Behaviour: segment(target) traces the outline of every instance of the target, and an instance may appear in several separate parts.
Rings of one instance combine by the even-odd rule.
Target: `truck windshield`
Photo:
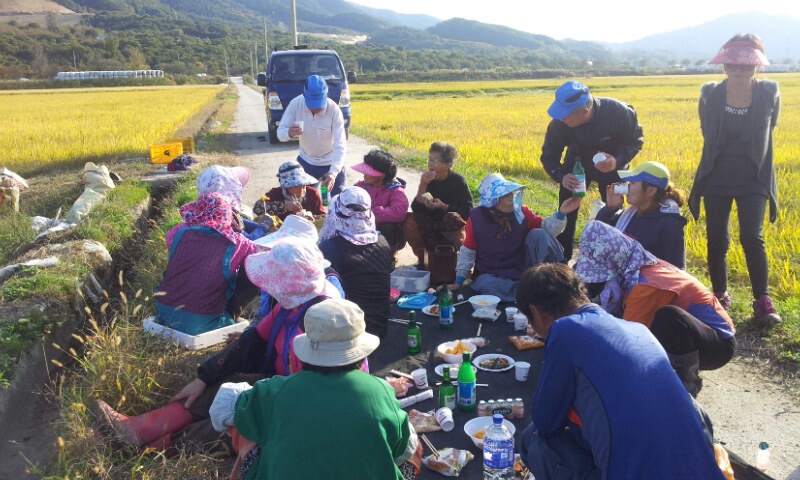
[[[276,58],[272,63],[270,73],[274,82],[304,82],[309,75],[317,75],[321,76],[327,80],[343,81],[344,76],[339,63],[336,57],[332,55],[284,55]]]

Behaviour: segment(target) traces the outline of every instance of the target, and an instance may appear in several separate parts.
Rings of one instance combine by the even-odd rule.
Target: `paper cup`
[[[627,183],[621,183],[619,184],[614,184],[613,189],[614,193],[621,195],[627,195],[629,192],[629,188]]]
[[[530,363],[522,361],[517,361],[519,362],[515,362],[515,377],[517,381],[523,382],[527,380],[529,372],[530,367]]]
[[[411,374],[414,380],[416,387],[420,389],[428,388],[427,371],[423,368],[415,370],[411,372]]]
[[[299,127],[301,131],[301,135],[304,128],[304,121],[296,121],[295,120],[294,125]]]
[[[514,328],[516,331],[527,330],[528,320],[524,314],[518,313],[514,317]]]
[[[435,413],[435,417],[437,421],[444,431],[447,432],[451,431],[454,427],[453,413],[451,409],[447,407],[442,407],[437,409]]]
[[[505,310],[506,318],[508,323],[514,322],[514,314],[515,316],[519,312],[518,308],[514,307],[506,307]]]
[[[601,152],[599,152],[593,156],[593,163],[595,164],[599,163],[603,161],[607,158],[605,154]]]

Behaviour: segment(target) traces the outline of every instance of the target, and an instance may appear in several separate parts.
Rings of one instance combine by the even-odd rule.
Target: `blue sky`
[[[605,3],[601,0],[574,0],[567,2],[515,0],[495,0],[488,2],[468,0],[348,0],[354,3],[376,8],[383,8],[402,13],[418,13],[430,15],[443,20],[458,17],[494,24],[504,25],[523,31],[545,35],[558,39],[571,38],[575,39],[608,42],[622,42],[636,40],[651,34],[671,31],[701,24],[728,14],[755,11],[776,15],[789,16],[800,19],[800,2],[789,0],[726,0],[722,2],[679,0],[652,2],[645,0],[612,0]]]

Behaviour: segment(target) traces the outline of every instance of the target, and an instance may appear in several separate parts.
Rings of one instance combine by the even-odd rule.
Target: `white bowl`
[[[475,311],[481,310],[485,310],[494,311],[497,307],[500,301],[499,297],[492,295],[476,295],[469,298],[469,301]]]
[[[477,431],[489,429],[493,422],[492,416],[480,416],[482,417],[477,417],[470,420],[464,425],[464,431],[478,448],[482,450],[483,448],[483,440],[481,437],[480,439],[473,436]],[[515,427],[513,423],[504,418],[503,423],[513,436],[515,432]]]
[[[464,361],[461,353],[457,354],[451,354],[445,353],[445,350],[452,348],[456,345],[457,341],[449,341],[441,344],[437,347],[437,351],[446,363],[455,364],[460,364]],[[462,342],[467,349],[470,353],[470,360],[472,357],[472,353],[473,355],[477,348],[474,344],[467,342]]]

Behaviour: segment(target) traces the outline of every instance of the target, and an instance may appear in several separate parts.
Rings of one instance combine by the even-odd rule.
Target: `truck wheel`
[[[270,127],[269,127],[268,131],[269,143],[272,144],[278,144],[279,140],[277,136],[277,129]]]

